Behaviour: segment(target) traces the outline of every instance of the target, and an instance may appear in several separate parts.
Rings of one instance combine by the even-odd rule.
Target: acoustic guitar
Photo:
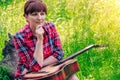
[[[22,80],[68,80],[68,79],[70,76],[78,71],[79,71],[79,66],[77,60],[74,59],[75,57],[92,48],[106,47],[109,45],[105,44],[101,45],[97,45],[93,44],[93,45],[88,46],[81,50],[66,58],[56,63],[45,67],[40,70],[41,71],[35,72],[30,72],[23,75],[22,74],[22,78],[21,76]]]

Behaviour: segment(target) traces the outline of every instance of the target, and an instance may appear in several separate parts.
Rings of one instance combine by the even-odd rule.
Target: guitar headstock
[[[110,45],[106,44],[93,44],[94,49],[95,48],[99,48],[108,47]]]

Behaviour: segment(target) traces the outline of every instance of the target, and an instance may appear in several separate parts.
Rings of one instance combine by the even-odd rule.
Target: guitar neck
[[[55,64],[56,65],[60,64],[70,59],[72,59],[81,54],[93,48],[94,48],[107,47],[109,45],[107,44],[98,45],[92,44],[94,45],[90,45],[79,51],[64,59],[60,61]]]

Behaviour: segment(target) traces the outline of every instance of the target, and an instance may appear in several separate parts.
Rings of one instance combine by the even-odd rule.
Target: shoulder
[[[56,29],[55,24],[52,22],[46,22],[45,27],[46,28],[51,31],[55,31]]]
[[[52,22],[46,22],[45,26],[47,26],[49,28],[55,27],[55,24]]]
[[[24,39],[26,36],[26,30],[28,29],[28,25],[25,25],[24,27],[17,32],[14,36],[15,39],[19,39],[24,40]]]
[[[19,39],[23,40],[24,38],[24,33],[20,32],[18,32],[14,35],[14,39]]]

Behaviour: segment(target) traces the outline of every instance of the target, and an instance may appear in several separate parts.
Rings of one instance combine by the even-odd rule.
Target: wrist
[[[42,44],[43,42],[43,40],[39,40],[38,38],[37,43],[38,44]]]
[[[42,40],[43,42],[43,35],[38,35],[37,38],[37,40],[41,42]]]

